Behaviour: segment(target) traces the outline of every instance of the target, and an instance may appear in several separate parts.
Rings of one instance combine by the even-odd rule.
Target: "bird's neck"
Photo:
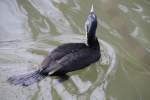
[[[87,43],[90,48],[99,49],[100,48],[98,40],[96,36],[94,35],[88,35],[87,39]]]

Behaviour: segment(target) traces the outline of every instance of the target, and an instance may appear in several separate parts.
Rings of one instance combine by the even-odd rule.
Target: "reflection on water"
[[[75,42],[86,42],[84,30],[84,23],[85,19],[88,14],[91,4],[91,0],[86,1],[76,0],[68,1],[70,0],[1,0],[0,3],[0,70],[0,96],[1,100],[72,100],[150,100],[149,92],[150,93],[149,85],[150,83],[150,67],[149,69],[150,52],[150,13],[149,14],[150,4],[149,0],[126,0],[122,1],[116,0],[94,0],[93,3],[95,7],[99,24],[97,34],[101,46],[102,58],[96,63],[91,65],[87,68],[82,70],[69,73],[70,79],[62,83],[58,82],[57,78],[48,77],[40,82],[27,87],[14,86],[7,83],[7,80],[9,76],[25,73],[36,70],[41,62],[48,53],[50,51],[62,43]]]

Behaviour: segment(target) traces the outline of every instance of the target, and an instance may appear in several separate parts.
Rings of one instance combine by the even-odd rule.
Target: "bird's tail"
[[[9,83],[16,85],[28,86],[43,79],[47,76],[40,74],[40,71],[38,70],[34,72],[26,75],[14,76],[10,77],[8,80]]]

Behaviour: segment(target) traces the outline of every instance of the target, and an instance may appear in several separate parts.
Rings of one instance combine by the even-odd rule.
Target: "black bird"
[[[8,80],[11,84],[27,86],[39,81],[49,75],[52,76],[61,76],[59,77],[65,76],[67,72],[69,72],[77,70],[82,69],[95,62],[99,60],[100,56],[101,56],[99,43],[97,37],[96,37],[97,19],[96,15],[92,6],[91,10],[87,18],[85,25],[85,29],[87,36],[87,43],[67,43],[59,46],[50,53],[44,60],[41,65],[40,69],[34,72],[27,75],[15,76],[10,77]]]

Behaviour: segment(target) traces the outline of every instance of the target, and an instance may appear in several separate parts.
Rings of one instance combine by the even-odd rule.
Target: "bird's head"
[[[89,14],[85,23],[85,27],[86,35],[89,37],[95,37],[96,30],[97,26],[97,17],[94,11],[93,5],[92,4],[91,10]]]

